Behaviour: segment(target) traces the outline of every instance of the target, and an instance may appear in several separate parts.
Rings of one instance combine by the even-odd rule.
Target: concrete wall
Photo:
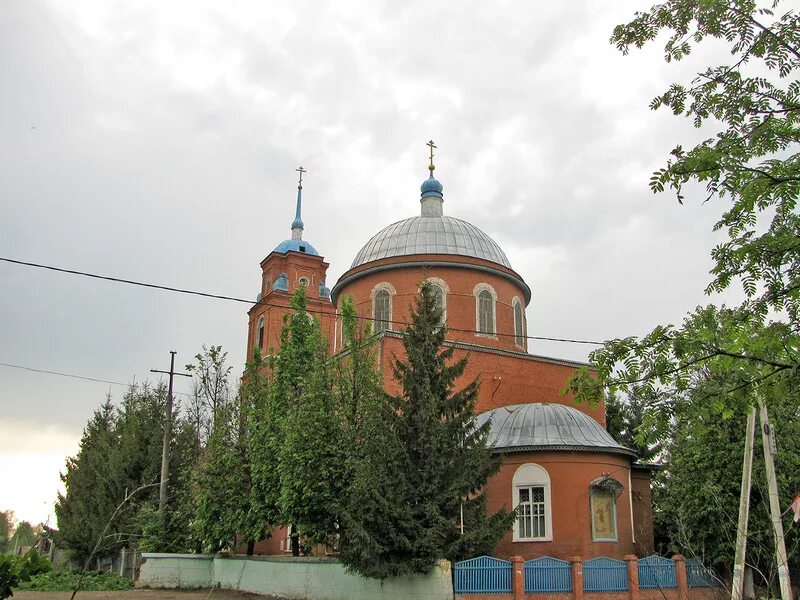
[[[142,553],[143,563],[140,568],[140,572],[137,584],[155,588],[196,588],[211,587],[213,578],[213,567],[214,557],[206,555],[147,553]]]
[[[187,588],[210,587],[218,583],[223,588],[262,594],[271,594],[293,599],[318,600],[451,600],[453,596],[450,564],[444,560],[429,575],[386,579],[382,582],[347,573],[342,565],[336,559],[308,557],[304,558],[256,556],[252,557],[237,556],[231,557],[196,555],[143,554],[144,560],[136,586],[166,588]]]

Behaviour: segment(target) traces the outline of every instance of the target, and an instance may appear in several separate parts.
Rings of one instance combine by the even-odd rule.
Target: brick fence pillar
[[[629,593],[628,596],[629,600],[640,600],[640,594],[638,572],[638,558],[634,555],[625,555],[624,558],[627,564]]]
[[[689,596],[688,580],[686,566],[686,562],[684,556],[677,554],[671,559],[674,561],[678,594],[678,600],[688,600]]]
[[[571,572],[573,593],[572,596],[573,600],[583,600],[584,594],[583,572],[582,570],[583,562],[581,557],[576,556],[569,559],[571,566]]]
[[[512,562],[512,582],[513,600],[524,600],[525,593],[524,588],[524,559],[520,556],[514,556],[511,558]]]

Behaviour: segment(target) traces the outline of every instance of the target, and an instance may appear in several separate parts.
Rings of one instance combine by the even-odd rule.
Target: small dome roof
[[[311,244],[304,240],[300,239],[290,239],[282,242],[275,248],[274,252],[284,254],[290,251],[300,252],[315,256],[319,256],[319,254],[315,248]]]
[[[421,198],[432,196],[443,198],[443,186],[438,180],[434,178],[432,172],[430,177],[424,181],[421,187]]]
[[[418,216],[399,221],[386,227],[370,239],[357,254],[351,266],[352,269],[366,263],[390,257],[420,254],[448,254],[475,257],[499,264],[510,269],[511,265],[502,249],[487,234],[468,222],[452,217],[441,215],[437,216]]]
[[[498,452],[519,452],[535,450],[558,450],[615,453],[636,457],[636,453],[616,442],[608,432],[594,419],[572,407],[548,403],[532,403],[505,406],[494,409],[478,415],[477,420],[479,426],[491,420],[490,432],[486,444]]]

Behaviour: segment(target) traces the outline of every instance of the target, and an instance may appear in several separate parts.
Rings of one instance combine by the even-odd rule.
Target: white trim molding
[[[375,285],[371,291],[370,296],[370,303],[372,312],[371,316],[375,333],[382,331],[385,329],[390,330],[392,329],[393,311],[393,299],[396,294],[396,289],[391,283],[383,281]],[[381,320],[389,323],[384,329],[379,329],[377,326],[376,313],[376,306],[375,304],[377,295],[382,291],[386,291],[389,295],[388,318]]]
[[[551,490],[551,486],[549,474],[545,468],[535,463],[528,463],[518,467],[513,476],[512,483],[512,503],[516,510],[520,504],[520,492],[527,490],[528,501],[534,504],[531,494],[534,490],[542,489],[542,501],[537,504],[543,504],[543,515],[538,516],[540,525],[543,516],[544,528],[544,535],[536,536],[524,536],[520,534],[522,521],[527,518],[532,523],[535,518],[532,507],[527,515],[518,512],[512,535],[512,542],[553,541]],[[532,527],[529,523],[528,529],[532,531]]]
[[[493,287],[487,283],[483,282],[477,284],[473,290],[473,295],[475,299],[475,335],[478,337],[497,339],[497,294]],[[482,292],[488,292],[492,298],[492,323],[491,332],[481,332],[480,321],[480,296]]]

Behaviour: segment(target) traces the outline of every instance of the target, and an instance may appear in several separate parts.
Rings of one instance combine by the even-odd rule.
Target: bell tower
[[[260,263],[262,273],[260,291],[254,304],[248,312],[249,319],[247,345],[247,358],[252,358],[254,348],[260,348],[263,355],[271,354],[279,348],[284,315],[291,313],[290,298],[303,285],[306,289],[307,310],[312,317],[320,320],[323,333],[329,341],[333,341],[335,324],[335,306],[331,303],[330,290],[326,285],[326,273],[329,265],[311,244],[303,238],[302,204],[303,176],[306,171],[302,166],[297,169],[299,176],[295,217],[291,225],[291,238],[280,243]]]

